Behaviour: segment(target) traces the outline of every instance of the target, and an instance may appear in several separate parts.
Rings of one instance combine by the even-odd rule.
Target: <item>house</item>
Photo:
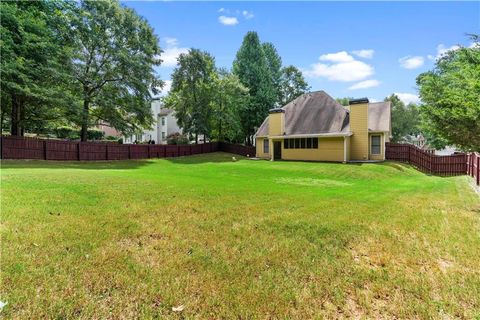
[[[182,133],[182,129],[178,125],[174,110],[164,108],[159,98],[152,99],[151,107],[152,111],[155,120],[153,126],[149,130],[145,130],[134,135],[124,137],[124,143],[145,142],[152,140],[159,144],[166,144],[168,135],[175,133]]]
[[[370,103],[367,98],[351,100],[348,106],[342,106],[333,98],[323,91],[303,94],[283,107],[269,110],[269,114],[256,133],[255,137],[256,147],[256,157],[273,160],[335,161],[340,162],[376,160],[385,160],[385,143],[389,141],[391,134],[390,102],[382,102]]]

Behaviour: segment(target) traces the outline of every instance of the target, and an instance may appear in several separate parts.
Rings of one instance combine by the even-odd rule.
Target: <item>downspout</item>
[[[347,161],[347,147],[346,138],[348,138],[344,136],[343,138],[344,142],[344,159],[343,163],[346,163]]]

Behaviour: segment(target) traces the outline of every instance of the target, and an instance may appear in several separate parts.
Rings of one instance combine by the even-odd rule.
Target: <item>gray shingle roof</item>
[[[390,131],[391,119],[391,102],[379,102],[375,103],[369,103],[368,119],[369,123],[368,122],[368,127],[370,131],[378,131],[385,132]]]
[[[349,132],[349,114],[348,107],[344,107],[322,90],[302,95],[283,107],[285,111],[285,135],[310,134],[339,133],[345,133]],[[369,103],[369,129],[372,131],[390,131],[390,102]],[[256,136],[268,136],[268,116],[257,131]]]

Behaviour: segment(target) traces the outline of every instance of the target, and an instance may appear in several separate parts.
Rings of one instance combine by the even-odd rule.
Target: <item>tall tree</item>
[[[241,46],[236,55],[236,58],[233,64],[233,73],[237,75],[243,85],[249,89],[250,98],[241,112],[240,116],[241,118],[245,142],[250,145],[252,144],[252,138],[257,128],[268,114],[268,110],[274,107],[278,96],[273,84],[263,48],[256,32],[248,32],[244,38]]]
[[[203,134],[205,139],[210,136],[211,128],[212,105],[215,99],[214,94],[217,76],[214,59],[208,52],[204,52],[197,49],[190,49],[188,53],[182,54],[178,57],[178,65],[175,69],[172,75],[172,86],[169,94],[165,99],[165,106],[175,110],[177,119],[184,132],[195,136],[196,143],[198,143],[198,135]]]
[[[66,13],[72,8],[72,3],[56,1],[21,1],[13,2],[0,1],[2,15],[1,20],[1,45],[2,49],[1,70],[1,75],[2,126],[4,118],[9,114],[11,135],[23,135],[28,126],[42,126],[46,121],[58,118],[61,113],[61,108],[69,103],[62,84],[68,81],[70,43]]]
[[[275,47],[272,43],[267,42],[262,44],[263,52],[264,50],[266,62],[269,73],[270,80],[276,95],[276,100],[275,102],[277,106],[281,106],[281,88],[282,66],[282,61]]]
[[[213,106],[212,128],[213,138],[219,141],[242,142],[242,130],[240,116],[241,111],[248,99],[248,89],[242,85],[237,76],[232,74],[225,70],[219,70],[219,76],[215,88],[215,100]]]
[[[155,94],[162,83],[157,77],[153,68],[161,63],[159,56],[161,52],[158,41],[151,27],[145,19],[136,14],[134,10],[125,7],[115,0],[106,1],[81,1],[77,13],[72,20],[72,28],[75,32],[76,47],[74,59],[74,77],[78,85],[76,89],[81,92],[81,106],[75,105],[71,113],[71,120],[81,126],[81,140],[85,141],[87,137],[87,128],[97,120],[103,120],[107,122],[113,127],[124,132],[130,132],[141,126],[150,125],[153,121],[150,108],[151,92]]]
[[[422,125],[428,133],[444,140],[449,144],[455,145],[464,150],[480,150],[480,40],[478,35],[472,35],[473,44],[470,48],[463,47],[448,52],[437,61],[433,70],[420,74],[417,78],[417,84],[419,88],[421,98],[424,103],[420,109],[422,117]]]
[[[292,65],[290,65],[281,69],[280,88],[280,96],[279,103],[281,106],[285,105],[299,96],[309,91],[310,87],[304,78],[301,71]]]
[[[383,100],[386,101],[390,101],[392,106],[391,109],[392,135],[392,142],[399,142],[403,140],[407,135],[416,135],[420,133],[419,124],[419,114],[418,107],[414,104],[405,105],[400,99],[397,95],[393,94]]]

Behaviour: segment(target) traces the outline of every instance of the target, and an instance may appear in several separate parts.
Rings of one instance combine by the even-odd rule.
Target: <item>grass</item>
[[[422,174],[408,166],[395,163],[369,164],[344,164],[254,161],[243,159],[233,163],[229,154],[216,153],[173,159],[90,163],[70,162],[4,161],[1,171],[1,301],[9,302],[0,314],[6,318],[30,319],[51,318],[63,319],[78,318],[298,318],[476,318],[480,311],[480,200],[469,187],[467,177],[441,178]],[[172,307],[184,306],[184,311],[174,312]]]

